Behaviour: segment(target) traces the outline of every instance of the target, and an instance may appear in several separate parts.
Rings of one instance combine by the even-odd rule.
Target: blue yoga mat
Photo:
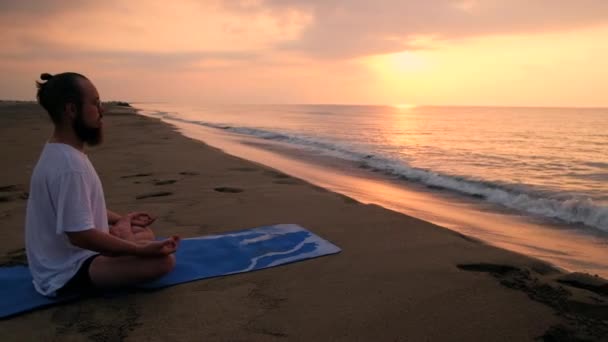
[[[183,239],[176,254],[177,263],[173,271],[160,279],[137,286],[148,289],[156,289],[201,279],[257,270],[340,252],[340,248],[299,226],[292,224],[280,224],[271,226],[260,227],[222,234]],[[36,293],[28,268],[24,266],[0,267],[0,319],[34,309],[76,299],[75,297],[49,298]]]

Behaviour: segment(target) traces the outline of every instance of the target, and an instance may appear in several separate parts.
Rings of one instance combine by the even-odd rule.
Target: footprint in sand
[[[265,171],[266,174],[271,176],[276,179],[272,182],[276,184],[291,185],[299,184],[302,182],[301,181],[289,175],[276,171]]]
[[[17,199],[22,199],[27,200],[29,196],[29,193],[25,191],[21,191],[24,189],[19,185],[9,185],[5,186],[0,186],[0,202],[9,202],[13,201]]]
[[[139,195],[135,197],[137,200],[149,198],[154,197],[161,197],[168,196],[173,194],[173,192],[170,192],[166,191],[164,192],[154,192],[146,193]]]
[[[185,171],[178,173],[181,175],[192,176],[199,175],[199,173],[197,172]]]
[[[478,264],[458,264],[457,267],[463,270],[469,271],[480,272],[484,272],[489,273],[495,275],[503,275],[507,274],[511,272],[520,271],[518,268],[509,265],[505,265],[485,263],[480,263]]]
[[[150,183],[157,186],[160,185],[166,185],[173,184],[177,182],[177,180],[170,179],[168,180],[162,180],[154,179],[152,180],[143,182],[141,181],[134,181],[133,184],[139,184],[146,183],[150,184]]]
[[[558,315],[565,318],[565,322],[550,328],[540,339],[547,341],[566,341],[607,340],[603,337],[608,336],[608,327],[604,323],[608,313],[608,307],[604,304],[606,295],[608,291],[608,283],[603,279],[585,274],[566,274],[558,278],[555,283],[536,276],[545,272],[557,272],[556,270],[545,267],[539,274],[537,270],[530,270],[507,265],[483,263],[475,264],[460,264],[456,266],[464,270],[478,272],[486,272],[497,278],[501,285],[524,292],[533,300],[547,305],[556,310]],[[576,299],[570,290],[560,285],[591,291],[595,295],[604,297],[588,297],[596,303],[594,304]],[[589,339],[590,336],[602,336],[598,338]],[[589,322],[582,325],[581,322]]]
[[[598,277],[587,274],[579,273],[569,273],[571,274],[566,274],[557,279],[557,282],[576,288],[585,289],[604,296],[608,296],[608,281]]]
[[[169,179],[167,180],[153,180],[152,183],[154,185],[166,185],[173,184],[177,182],[177,180]]]
[[[286,174],[276,171],[266,171],[266,174],[273,176],[274,178],[281,179],[287,179],[292,178],[292,177]]]
[[[137,173],[137,174],[121,176],[122,179],[131,178],[135,178],[151,176],[153,174],[151,173]]]
[[[218,192],[233,193],[239,193],[244,191],[244,190],[239,188],[225,187],[218,187],[213,189]]]
[[[11,192],[19,190],[18,186],[16,185],[9,185],[7,186],[0,186],[0,192]]]

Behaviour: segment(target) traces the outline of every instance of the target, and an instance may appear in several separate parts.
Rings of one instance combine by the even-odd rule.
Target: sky
[[[0,99],[32,100],[35,96],[34,82],[41,73],[80,72],[94,82],[104,100],[114,100],[200,104],[227,103],[439,105],[572,106],[608,107],[608,1],[602,0],[270,0],[148,1],[0,0]]]

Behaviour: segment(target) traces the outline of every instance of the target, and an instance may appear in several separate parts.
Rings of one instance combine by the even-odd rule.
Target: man
[[[106,209],[103,189],[97,174],[84,151],[85,144],[91,146],[101,143],[103,136],[103,113],[97,89],[86,77],[76,73],[63,73],[58,75],[42,74],[41,79],[46,82],[37,82],[37,97],[40,104],[49,113],[54,125],[53,135],[45,145],[32,175],[26,218],[26,250],[35,288],[40,293],[47,296],[98,289],[126,286],[155,279],[171,271],[175,263],[174,253],[180,241],[176,236],[158,242],[148,227],[154,220],[146,213],[132,213],[122,216]]]

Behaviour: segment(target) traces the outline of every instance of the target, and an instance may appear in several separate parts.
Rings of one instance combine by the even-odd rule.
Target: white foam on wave
[[[421,183],[427,186],[453,191],[458,193],[477,197],[491,203],[533,215],[560,220],[567,223],[580,224],[608,232],[608,207],[594,203],[592,199],[573,196],[564,200],[562,193],[559,199],[546,192],[540,193],[530,186],[520,185],[499,184],[462,176],[445,174],[426,169],[412,167],[408,165],[406,161],[374,154],[346,143],[340,143],[293,133],[272,131],[247,127],[236,127],[231,125],[185,120],[167,113],[155,114],[176,121],[191,123],[269,140],[279,141],[302,147],[305,147],[326,155],[346,160],[358,162],[362,166],[410,181]]]

